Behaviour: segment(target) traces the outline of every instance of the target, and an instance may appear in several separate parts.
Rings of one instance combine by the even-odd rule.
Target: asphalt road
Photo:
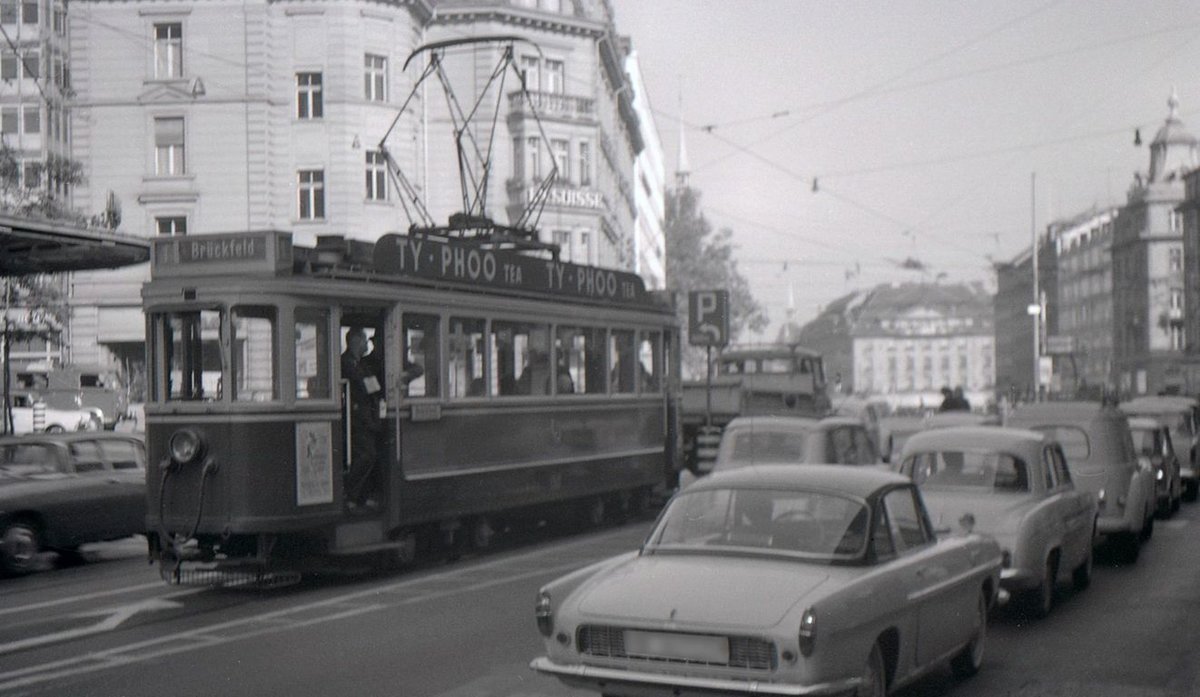
[[[0,581],[0,695],[69,695],[108,696],[269,695],[447,697],[527,697],[584,695],[531,672],[526,665],[541,650],[531,611],[538,585],[581,564],[635,547],[649,525],[644,522],[567,537],[560,536],[467,559],[387,575],[324,577],[275,591],[215,590],[165,586],[145,561],[140,540],[89,547],[89,564]],[[1053,614],[1043,621],[1027,621],[1011,610],[998,611],[991,620],[983,671],[965,682],[955,681],[945,669],[900,692],[904,697],[977,695],[1031,697],[1200,695],[1200,505],[1192,504],[1159,526],[1136,565],[1124,566],[1100,558],[1092,587],[1079,594],[1064,588]]]

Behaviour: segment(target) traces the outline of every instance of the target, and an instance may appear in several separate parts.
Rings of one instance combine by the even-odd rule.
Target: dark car
[[[82,544],[128,537],[145,532],[145,448],[141,438],[132,434],[103,432],[35,434],[0,438],[0,573],[13,574],[27,573],[35,569],[39,552],[50,550],[74,556]]]

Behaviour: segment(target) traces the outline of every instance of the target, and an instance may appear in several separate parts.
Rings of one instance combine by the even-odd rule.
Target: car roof
[[[88,440],[119,440],[143,442],[143,437],[125,432],[101,431],[77,431],[75,432],[53,433],[32,433],[17,435],[0,436],[0,445],[28,443],[38,442],[43,443],[51,442],[68,444],[74,442]]]
[[[1193,410],[1198,404],[1197,400],[1189,397],[1163,395],[1161,396],[1144,396],[1125,401],[1120,404],[1120,410],[1132,413],[1157,413]]]
[[[1022,449],[1047,443],[1052,441],[1047,435],[1040,432],[1026,429],[983,425],[985,426],[956,426],[919,431],[906,441],[904,449],[905,454],[912,450],[968,445],[971,450],[1009,450]]]
[[[819,358],[820,352],[800,346],[776,345],[760,345],[758,346],[747,346],[730,348],[721,353],[720,360],[723,361],[750,358],[784,358],[793,356]]]
[[[1066,424],[1125,418],[1124,413],[1108,403],[1088,401],[1049,401],[1045,402],[1027,403],[1017,406],[1009,416],[1008,422],[1017,423],[1061,423]]]
[[[775,430],[810,430],[818,425],[819,420],[811,417],[785,416],[776,416],[764,415],[762,416],[748,416],[736,417],[726,425],[725,430],[730,430],[760,428],[769,428]]]
[[[741,488],[818,489],[835,491],[866,499],[882,488],[898,484],[912,484],[908,477],[890,471],[873,467],[854,467],[842,465],[816,464],[799,467],[792,465],[754,465],[726,471],[718,471],[695,482],[687,488],[688,492],[712,489]]]
[[[1164,424],[1159,420],[1151,416],[1130,416],[1129,421],[1131,429],[1139,429],[1146,430],[1164,428]]]

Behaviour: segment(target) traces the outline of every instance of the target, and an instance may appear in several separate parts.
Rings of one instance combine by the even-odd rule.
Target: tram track
[[[17,642],[0,640],[0,694],[47,690],[60,681],[101,671],[267,635],[280,634],[330,622],[345,621],[362,614],[420,605],[512,583],[537,584],[539,578],[550,578],[606,556],[628,550],[645,531],[644,521],[567,537],[561,535],[537,542],[501,546],[449,565],[432,561],[402,573],[356,577],[348,590],[346,578],[319,577],[281,591],[248,593],[225,589],[181,588],[155,584],[166,592],[158,593],[147,584],[100,592],[93,599],[119,599],[126,602],[79,615],[79,606],[59,599],[4,609],[12,617],[49,608],[77,618],[88,618],[85,628],[110,623],[103,631],[70,633],[58,627],[41,641],[31,636]]]

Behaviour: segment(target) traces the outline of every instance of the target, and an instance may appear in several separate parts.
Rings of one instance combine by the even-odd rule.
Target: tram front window
[[[233,367],[232,374],[234,385],[233,397],[235,401],[268,401],[278,398],[278,384],[276,378],[275,357],[278,353],[274,344],[276,317],[275,308],[260,306],[239,306],[234,308],[232,316],[232,345]]]
[[[162,372],[165,397],[168,401],[213,401],[222,399],[222,356],[220,348],[221,312],[214,310],[201,310],[170,313],[164,313],[156,318],[162,329],[163,362],[160,368]]]
[[[297,308],[295,311],[296,399],[327,399],[331,397],[330,389],[331,385],[329,359],[329,310],[322,308]]]

